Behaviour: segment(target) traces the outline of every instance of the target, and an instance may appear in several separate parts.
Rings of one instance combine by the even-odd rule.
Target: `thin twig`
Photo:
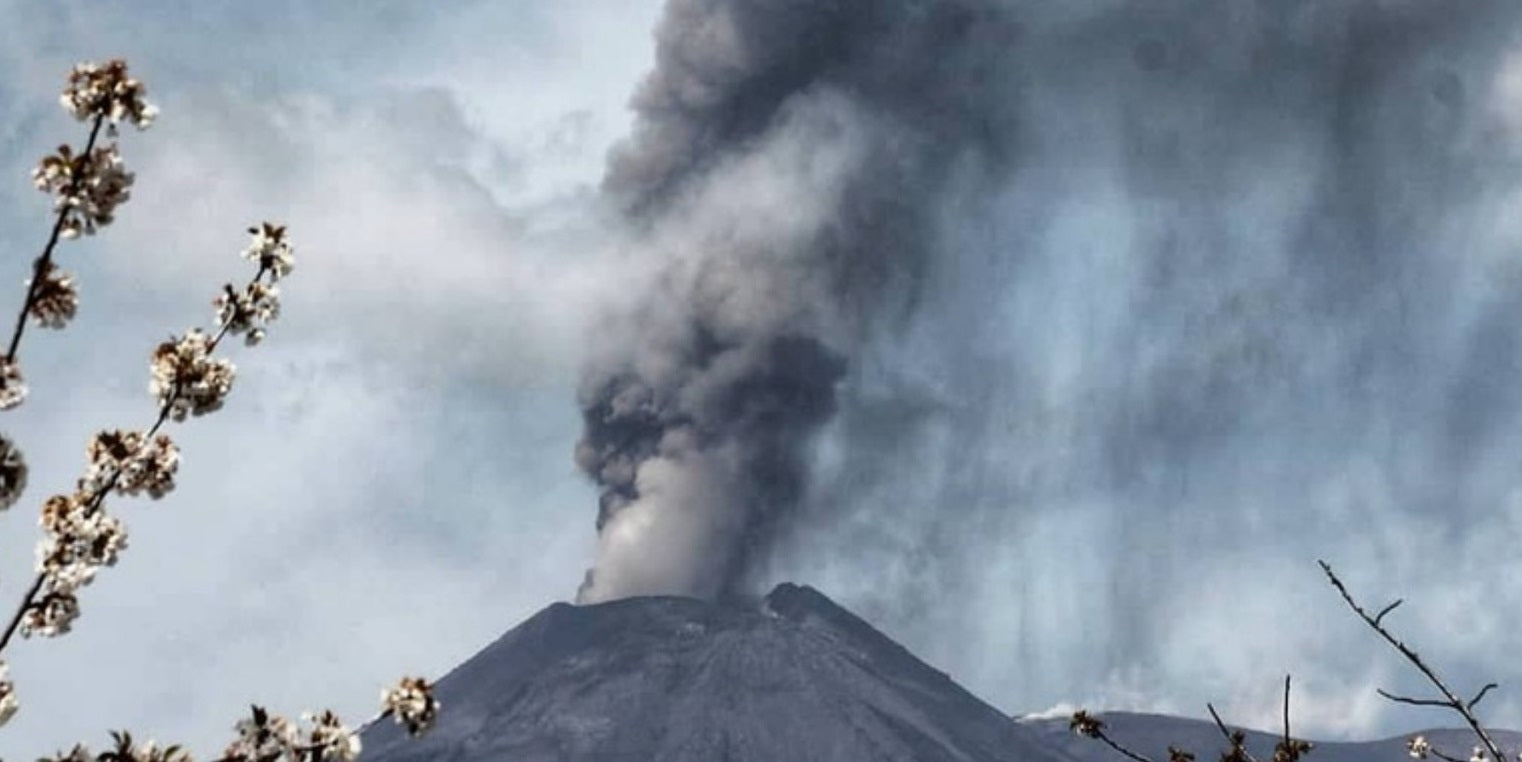
[[[1382,689],[1376,688],[1377,693],[1388,700],[1394,702],[1416,706],[1426,706],[1442,708],[1451,708],[1452,704],[1448,701],[1439,699],[1422,699],[1400,695],[1390,693]]]
[[[1385,616],[1403,603],[1403,599],[1397,599],[1385,607],[1374,617],[1373,621],[1375,624],[1379,624]]]
[[[1441,759],[1445,762],[1469,762],[1469,760],[1448,755],[1437,749],[1429,746],[1428,753]]]
[[[34,261],[32,278],[25,298],[17,318],[5,357],[5,362],[9,364],[15,361],[19,346],[26,324],[26,318],[41,288],[41,284],[52,260],[53,254],[58,243],[70,208],[66,205],[59,209],[48,240],[41,255]],[[83,152],[80,156],[87,156],[92,152],[104,122],[105,113],[98,113],[95,118]],[[69,196],[78,193],[81,176],[77,175],[72,178],[64,195]]]
[[[1291,677],[1288,673],[1285,678],[1284,685],[1283,716],[1283,741],[1285,749],[1293,749],[1292,744],[1290,722],[1290,701]]]
[[[1497,683],[1492,682],[1487,684],[1481,688],[1474,698],[1467,702],[1467,707],[1472,710],[1474,706],[1478,704],[1490,690],[1498,687]]]
[[[1129,758],[1135,762],[1154,762],[1150,758],[1133,751],[1121,745],[1113,740],[1101,730],[1095,737],[1109,746],[1113,749]]]
[[[1349,607],[1385,641],[1412,664],[1443,696],[1445,700],[1419,699],[1395,696],[1380,689],[1379,694],[1390,700],[1413,705],[1446,707],[1458,713],[1481,741],[1490,755],[1490,759],[1498,762],[1504,758],[1497,745],[1471,711],[1472,707],[1492,686],[1488,686],[1480,691],[1473,702],[1466,705],[1416,653],[1382,626],[1378,619],[1369,615],[1353,598],[1343,583],[1324,560],[1317,561],[1331,583]],[[1381,615],[1394,607],[1392,603]]]

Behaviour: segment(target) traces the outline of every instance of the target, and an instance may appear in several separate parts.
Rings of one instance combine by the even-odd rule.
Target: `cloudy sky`
[[[33,464],[30,492],[0,522],[0,594],[19,596],[31,570],[35,506],[74,482],[92,431],[151,422],[146,358],[157,340],[208,320],[220,284],[246,276],[243,228],[264,218],[290,223],[299,261],[267,344],[230,350],[241,374],[225,410],[172,429],[184,452],[179,490],[161,502],[117,501],[132,547],[85,594],[76,633],[55,641],[20,641],[7,656],[24,708],[0,736],[0,757],[28,758],[121,728],[214,753],[251,700],[288,713],[329,705],[353,719],[368,715],[381,686],[403,673],[441,674],[542,605],[572,597],[598,555],[598,491],[573,462],[587,377],[601,374],[611,342],[636,349],[661,343],[607,318],[667,297],[653,287],[735,261],[724,290],[748,317],[814,292],[780,289],[818,230],[883,247],[900,269],[851,316],[814,303],[796,309],[844,364],[830,413],[801,430],[802,497],[747,568],[750,585],[789,579],[816,585],[1011,714],[1067,703],[1200,715],[1207,699],[1241,722],[1272,726],[1282,674],[1296,674],[1301,728],[1320,737],[1369,737],[1448,721],[1381,703],[1373,688],[1422,689],[1341,606],[1314,564],[1326,557],[1370,603],[1405,597],[1394,625],[1457,684],[1503,683],[1487,704],[1495,724],[1521,728],[1522,555],[1522,10],[1484,1],[1439,13],[1424,3],[964,2],[945,32],[901,2],[812,14],[808,4],[682,1],[656,52],[659,0],[366,5],[352,11],[300,3],[0,3],[0,234],[18,301],[28,261],[46,236],[48,203],[26,178],[43,153],[84,133],[55,103],[64,74],[75,60],[126,57],[164,113],[152,130],[121,137],[138,185],[115,226],[60,253],[81,282],[82,312],[65,333],[30,332],[21,352],[33,396],[0,422]],[[679,205],[636,234],[602,187],[610,149],[637,128],[629,97],[658,60],[664,72],[710,66],[713,79],[672,79],[671,91],[697,104],[751,70],[790,72],[746,127],[704,144]],[[681,130],[649,120],[645,141],[614,166],[623,189],[689,146],[660,142]],[[639,553],[663,553],[660,536],[640,536]]]

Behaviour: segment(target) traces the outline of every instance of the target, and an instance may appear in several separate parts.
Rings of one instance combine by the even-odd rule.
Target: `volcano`
[[[436,728],[413,740],[392,723],[380,723],[364,734],[364,759],[370,762],[1034,762],[1122,762],[1123,758],[1095,741],[1073,736],[1064,717],[1016,721],[990,706],[850,612],[810,587],[784,583],[760,600],[715,602],[679,597],[642,597],[584,606],[555,603],[513,629],[440,680],[435,689],[443,707]],[[1119,712],[1100,714],[1114,737],[1157,760],[1167,760],[1166,746],[1177,745],[1209,760],[1223,747],[1218,729],[1212,723],[1174,717]],[[1318,744],[1308,762],[1357,762],[1405,758],[1404,736],[1366,742]],[[1431,730],[1424,733],[1444,750],[1463,751],[1472,746],[1472,736],[1457,730]],[[1247,748],[1260,759],[1271,759],[1275,735],[1250,731]],[[1507,750],[1522,747],[1522,735],[1501,731],[1495,737]]]
[[[970,762],[1065,760],[1032,729],[1022,727],[811,587],[783,584],[758,601],[715,603],[676,597],[643,597],[585,606],[556,603],[522,623],[440,680],[436,689],[443,706],[438,725],[421,739],[408,739],[392,724],[377,725],[364,736],[365,759],[375,762],[501,762],[505,760],[626,760],[644,762],[756,762],[964,760]]]

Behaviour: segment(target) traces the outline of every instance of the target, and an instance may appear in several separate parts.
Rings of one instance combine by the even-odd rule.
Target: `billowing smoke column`
[[[752,576],[809,580],[1007,710],[1066,701],[1173,712],[1233,695],[1242,722],[1278,723],[1283,672],[1308,675],[1296,692],[1326,732],[1397,733],[1368,699],[1389,676],[1323,584],[1314,559],[1330,559],[1350,582],[1439,607],[1407,634],[1443,652],[1461,681],[1516,680],[1517,630],[1490,601],[1522,597],[1522,467],[1522,4],[1512,0],[986,0],[982,3],[776,1],[671,4],[635,139],[616,159],[607,185],[642,235],[634,256],[661,274],[606,340],[584,388],[589,423],[582,462],[607,490],[602,544],[588,600],[644,591],[715,593]],[[1501,725],[1522,726],[1522,702],[1495,710]]]
[[[911,0],[671,0],[657,30],[657,65],[635,96],[636,132],[612,157],[604,189],[619,205],[657,274],[628,313],[609,323],[585,373],[580,401],[586,423],[575,461],[601,488],[597,558],[578,595],[586,603],[640,594],[724,595],[743,586],[748,569],[805,493],[809,440],[836,411],[836,387],[863,335],[911,306],[935,230],[937,200],[947,183],[986,172],[1006,159],[1009,130],[990,92],[1005,86],[989,52],[1011,42],[1011,27],[985,3]]]

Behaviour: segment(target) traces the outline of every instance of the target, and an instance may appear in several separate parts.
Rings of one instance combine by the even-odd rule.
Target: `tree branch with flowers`
[[[105,510],[107,495],[163,497],[173,490],[181,456],[165,426],[220,410],[232,389],[236,368],[230,360],[214,355],[226,336],[242,336],[247,346],[257,345],[280,312],[279,282],[292,272],[295,260],[285,227],[267,222],[248,229],[252,241],[242,254],[257,270],[240,288],[227,282],[212,302],[216,321],[210,332],[194,327],[157,345],[150,358],[150,391],[157,405],[156,417],[145,430],[109,429],[98,432],[88,443],[86,470],[71,492],[52,495],[41,505],[36,574],[0,635],[0,657],[16,638],[55,638],[69,633],[81,615],[80,594],[102,568],[115,565],[128,545],[125,523]],[[22,405],[29,392],[18,357],[27,324],[61,330],[76,316],[79,298],[75,279],[54,262],[61,242],[95,234],[114,220],[117,208],[128,200],[136,176],[126,170],[118,144],[121,123],[147,130],[158,114],[140,81],[131,77],[123,60],[103,64],[83,63],[73,68],[60,99],[65,111],[91,126],[82,149],[76,151],[66,144],[41,160],[31,177],[37,188],[53,197],[53,224],[40,254],[36,257],[7,350],[0,360],[0,411]],[[319,762],[356,759],[361,750],[359,735],[371,725],[390,716],[416,737],[432,726],[440,707],[430,683],[421,677],[407,677],[383,692],[380,712],[357,728],[348,727],[330,710],[302,715],[305,727],[257,706],[233,727],[236,737],[216,762]],[[81,744],[41,762],[190,762],[192,756],[183,747],[134,742],[130,732],[112,732],[112,747],[96,754]],[[27,486],[28,465],[18,445],[0,432],[0,511],[16,504]],[[0,658],[0,726],[21,708],[17,690]]]

